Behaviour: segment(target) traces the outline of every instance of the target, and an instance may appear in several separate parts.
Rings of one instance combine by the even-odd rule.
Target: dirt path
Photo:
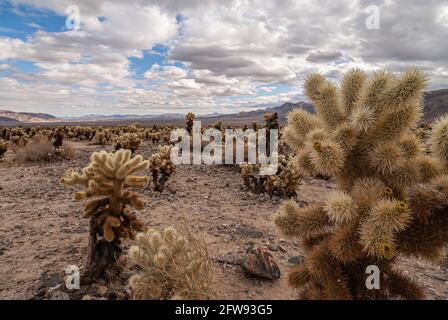
[[[217,274],[216,297],[226,299],[294,299],[295,292],[286,285],[285,276],[291,264],[287,261],[301,253],[298,241],[280,238],[271,221],[282,200],[260,195],[255,195],[243,189],[237,172],[233,167],[217,166],[180,166],[168,183],[165,191],[161,194],[148,190],[145,194],[147,201],[146,209],[138,214],[151,227],[164,227],[181,223],[181,217],[185,218],[193,231],[203,232],[210,247],[210,252],[216,264]],[[79,153],[76,159],[43,165],[19,165],[13,162],[10,153],[0,164],[0,299],[10,299],[31,298],[41,273],[46,271],[61,272],[70,264],[82,266],[85,260],[88,235],[88,222],[82,218],[82,203],[76,203],[70,191],[60,185],[59,178],[67,168],[79,169],[86,165],[91,153],[102,148],[82,143],[74,143]],[[279,281],[265,281],[246,276],[237,263],[247,249],[254,245],[264,245],[270,248],[283,273]],[[448,299],[448,272],[436,266],[405,260],[400,267],[411,276],[424,283],[429,299]],[[308,203],[317,201],[333,188],[333,184],[322,180],[312,180],[303,185],[299,200]],[[144,146],[142,153],[146,158],[154,151],[154,147]]]

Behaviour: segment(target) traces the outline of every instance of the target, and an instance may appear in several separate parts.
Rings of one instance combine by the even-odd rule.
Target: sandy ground
[[[295,299],[295,291],[286,285],[286,274],[291,265],[288,260],[301,254],[301,249],[297,241],[283,238],[277,233],[271,219],[282,200],[245,191],[235,168],[222,166],[179,166],[162,194],[147,189],[144,196],[147,200],[146,209],[138,214],[150,227],[178,226],[181,217],[185,218],[193,231],[202,232],[210,246],[210,252],[215,262],[217,272],[216,297],[220,299]],[[60,184],[59,179],[67,168],[80,169],[85,166],[91,153],[102,147],[72,141],[79,154],[70,161],[23,165],[14,162],[10,150],[0,164],[0,299],[29,299],[34,296],[43,272],[60,273],[69,265],[82,266],[85,262],[88,233],[88,221],[82,218],[82,204],[75,202],[71,191]],[[436,265],[432,265],[419,261],[403,260],[399,267],[425,287],[428,299],[448,299],[448,270]],[[265,245],[270,249],[282,272],[281,278],[276,281],[262,280],[245,275],[238,263],[248,248],[254,245]],[[311,180],[302,185],[298,201],[310,203],[317,201],[333,188],[333,183],[322,180]],[[145,145],[139,152],[147,158],[155,150],[155,146]]]

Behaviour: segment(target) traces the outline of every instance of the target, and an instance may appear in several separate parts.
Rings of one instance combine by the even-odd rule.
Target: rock
[[[277,245],[277,247],[280,251],[285,252],[287,251],[283,246],[279,245]]]
[[[239,226],[236,231],[239,234],[246,237],[253,238],[260,238],[263,236],[263,232],[260,231],[254,228],[250,227]]]
[[[41,274],[40,279],[43,283],[44,286],[48,288],[55,287],[63,282],[64,280],[61,274],[59,273],[49,273],[49,271],[46,271]]]
[[[52,292],[49,298],[49,300],[70,300],[70,296],[66,293],[58,290]]]
[[[242,261],[241,265],[244,271],[249,274],[252,275],[272,280],[278,279],[280,276],[280,270],[272,255],[266,247],[261,246],[259,247],[250,249],[245,256]]]
[[[289,258],[288,261],[289,264],[296,265],[300,264],[304,262],[304,256],[302,255],[297,255],[299,256],[294,256]]]
[[[89,295],[86,295],[82,297],[82,300],[97,300],[95,298]]]

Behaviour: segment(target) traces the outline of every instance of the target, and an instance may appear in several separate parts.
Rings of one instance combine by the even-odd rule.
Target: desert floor
[[[178,226],[184,216],[193,231],[202,232],[207,241],[217,269],[216,298],[223,299],[295,299],[296,293],[286,285],[286,275],[294,258],[302,254],[298,241],[282,238],[273,226],[272,219],[282,200],[252,193],[243,188],[237,169],[223,166],[179,166],[176,173],[169,181],[163,193],[145,190],[146,208],[138,214],[150,227]],[[90,153],[104,148],[86,143],[71,142],[78,152],[72,160],[38,164],[21,165],[14,161],[10,150],[0,164],[0,299],[32,299],[42,285],[42,274],[56,276],[62,274],[68,265],[82,266],[85,262],[88,237],[88,221],[82,218],[83,203],[74,202],[73,191],[62,186],[59,181],[65,170],[71,168],[78,170],[88,164]],[[424,285],[428,299],[448,299],[448,269],[415,260],[403,260],[399,266],[405,273]],[[245,275],[239,264],[247,249],[254,245],[265,245],[270,249],[282,272],[281,278],[276,281],[262,280]],[[318,201],[335,186],[332,182],[321,180],[311,180],[304,183],[298,195],[298,202],[309,203]],[[156,146],[147,144],[138,151],[146,158],[156,150]],[[112,150],[112,146],[106,146],[106,150]]]

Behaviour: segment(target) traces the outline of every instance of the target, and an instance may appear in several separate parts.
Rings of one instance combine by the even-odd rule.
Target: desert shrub
[[[379,299],[394,298],[417,299],[424,297],[419,286],[395,269],[398,255],[432,258],[445,246],[448,237],[440,231],[446,230],[446,218],[425,209],[440,193],[430,193],[415,187],[422,179],[421,171],[432,161],[421,161],[420,141],[412,131],[421,116],[422,106],[422,92],[427,82],[427,77],[418,70],[412,69],[398,76],[383,72],[374,73],[369,79],[361,70],[353,70],[344,76],[339,93],[336,86],[317,74],[308,76],[305,85],[306,94],[315,106],[316,116],[298,108],[290,113],[284,137],[297,153],[294,161],[298,170],[303,174],[321,174],[327,176],[335,176],[338,190],[332,193],[321,203],[301,208],[293,201],[287,201],[275,219],[275,223],[284,235],[300,238],[306,254],[305,262],[289,273],[289,284],[301,289],[301,297],[308,299]],[[377,290],[367,290],[366,285],[366,268],[371,265],[379,266],[381,287]]]
[[[37,134],[30,139],[24,146],[15,147],[15,159],[20,162],[33,162],[48,161],[54,158],[55,153],[55,149],[51,140],[47,137],[43,135]]]
[[[124,149],[132,150],[130,151],[133,153],[139,149],[143,141],[139,134],[135,133],[126,133],[124,134],[119,136],[114,139],[114,144],[115,150]]]
[[[186,128],[187,132],[191,135],[192,134],[193,124],[195,117],[194,113],[190,112],[186,115]]]
[[[90,236],[87,266],[83,278],[85,282],[91,281],[117,269],[117,262],[122,250],[120,246],[122,240],[133,239],[136,233],[144,229],[143,224],[131,210],[131,208],[139,210],[144,209],[144,203],[138,193],[129,191],[129,188],[144,187],[150,179],[146,176],[135,176],[136,172],[147,170],[149,165],[148,161],[144,161],[140,155],[132,158],[130,150],[120,150],[114,153],[108,153],[104,151],[92,153],[90,164],[82,170],[81,174],[71,171],[66,172],[65,176],[61,178],[61,182],[68,186],[80,185],[86,190],[75,192],[75,199],[80,200],[84,198],[94,198],[87,203],[84,208],[84,218],[90,219]]]
[[[266,193],[271,196],[276,195],[281,197],[290,198],[296,196],[296,192],[302,180],[301,176],[296,170],[292,161],[292,157],[288,158],[281,155],[278,158],[278,171],[273,175],[260,175],[260,170],[267,166],[266,164],[250,164],[246,162],[240,165],[240,175],[246,188],[256,193]]]
[[[208,252],[208,247],[204,240],[194,235],[186,229],[175,229],[170,227],[160,231],[150,231],[138,234],[136,239],[137,245],[131,247],[129,251],[130,260],[141,268],[141,272],[131,277],[128,283],[132,290],[134,299],[186,299],[190,300],[207,299],[211,297],[213,282],[213,264]]]
[[[8,143],[8,142],[2,139],[0,139],[0,158],[1,160],[6,152],[7,152],[9,144]]]
[[[54,152],[56,157],[67,160],[72,159],[78,154],[78,152],[74,146],[70,143],[66,141],[64,142],[63,142],[62,146],[57,149],[56,148]]]
[[[151,173],[152,181],[154,190],[160,192],[164,190],[165,184],[173,173],[175,172],[176,166],[172,162],[170,156],[172,146],[159,146],[159,152],[151,156],[149,160],[149,166]]]

